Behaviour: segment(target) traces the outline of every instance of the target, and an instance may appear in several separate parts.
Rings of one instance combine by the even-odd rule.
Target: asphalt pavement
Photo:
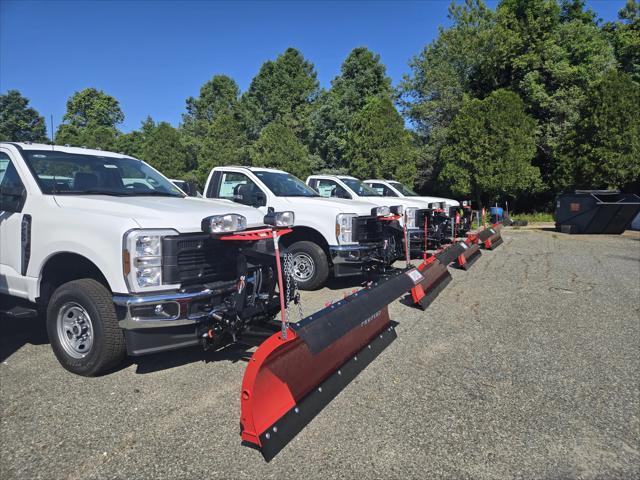
[[[505,243],[495,251],[484,252],[469,272],[451,271],[454,279],[425,312],[396,301],[390,307],[391,316],[397,323],[398,338],[273,460],[266,464],[257,451],[241,446],[239,434],[239,387],[246,365],[238,348],[213,353],[192,349],[135,359],[109,375],[97,378],[80,378],[61,369],[50,349],[41,320],[0,320],[0,477],[4,479],[139,479],[160,478],[273,479],[430,478],[457,479],[640,479],[640,236],[570,236],[539,229],[504,229]],[[303,309],[310,314],[357,285],[356,281],[333,281],[328,289],[303,293]]]

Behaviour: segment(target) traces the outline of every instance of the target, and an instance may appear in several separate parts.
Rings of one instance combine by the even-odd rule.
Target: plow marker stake
[[[397,337],[389,317],[388,304],[410,290],[422,277],[416,269],[411,269],[382,282],[372,288],[363,289],[288,327],[286,340],[277,332],[260,345],[249,362],[243,379],[241,393],[241,436],[244,444],[259,449],[268,462],[292,439],[354,378]]]
[[[428,258],[417,267],[422,276],[420,282],[411,289],[411,293],[414,304],[420,306],[423,310],[427,308],[452,279],[451,275],[448,270],[447,265],[438,260],[437,256],[433,256]]]

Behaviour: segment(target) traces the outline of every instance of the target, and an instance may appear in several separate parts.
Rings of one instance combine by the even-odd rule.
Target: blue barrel
[[[504,211],[502,207],[490,207],[490,219],[491,223],[493,223],[502,222],[504,213]]]

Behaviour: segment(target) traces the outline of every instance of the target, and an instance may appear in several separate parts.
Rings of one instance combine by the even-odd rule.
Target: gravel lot
[[[453,271],[454,280],[425,313],[396,301],[390,309],[400,337],[268,465],[256,451],[241,446],[238,426],[239,388],[245,366],[236,352],[212,353],[195,349],[139,359],[106,377],[89,379],[73,376],[59,367],[48,345],[42,322],[1,320],[0,361],[0,478],[17,478],[146,478],[323,478],[546,478],[640,478],[640,236],[630,233],[623,236],[566,236],[549,231],[525,229],[504,231],[505,243],[496,252],[485,252],[469,272]],[[341,282],[321,291],[302,294],[307,314],[354,285]]]

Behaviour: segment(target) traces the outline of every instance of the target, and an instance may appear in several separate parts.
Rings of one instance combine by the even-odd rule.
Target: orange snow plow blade
[[[484,248],[488,250],[493,250],[504,242],[501,236],[500,231],[502,227],[502,223],[496,223],[490,227],[479,231],[477,234],[477,238]]]
[[[419,306],[423,310],[427,308],[452,279],[447,267],[448,263],[441,261],[439,257],[443,254],[444,250],[425,259],[416,269],[423,275],[418,284],[411,289],[411,294],[415,305]]]
[[[444,249],[438,256],[440,262],[446,265],[453,265],[458,268],[468,270],[475,261],[480,257],[481,253],[479,247],[478,242],[471,239],[465,239],[467,240],[457,242]]]
[[[388,305],[411,289],[422,278],[416,269],[410,269],[369,288],[365,288],[286,328],[286,335],[276,333],[263,342],[254,353],[246,368],[241,391],[241,435],[243,444],[259,449],[268,462],[292,439],[348,384],[396,338],[396,332],[389,317]]]

